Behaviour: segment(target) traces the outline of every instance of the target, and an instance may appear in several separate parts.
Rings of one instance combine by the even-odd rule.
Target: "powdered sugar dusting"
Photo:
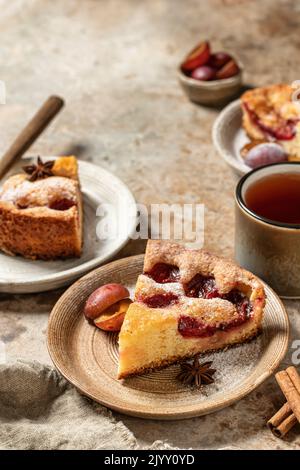
[[[198,395],[200,399],[220,392],[221,393],[234,389],[242,382],[246,379],[255,368],[263,351],[263,337],[259,336],[258,338],[247,343],[228,348],[219,352],[215,352],[210,354],[206,354],[200,357],[200,361],[213,361],[212,367],[216,369],[214,377],[215,382],[212,384],[201,388],[203,394]],[[194,394],[196,390],[191,390]],[[195,393],[200,393],[197,389]]]
[[[77,184],[75,181],[68,178],[56,176],[35,181],[36,182],[30,182],[26,179],[26,175],[20,174],[13,176],[6,181],[0,194],[0,199],[3,201],[11,202],[22,207],[39,207],[48,206],[53,201],[59,198],[62,199],[64,198],[75,201],[77,193]]]
[[[179,296],[183,296],[185,295],[183,287],[181,283],[179,282],[161,283],[157,283],[156,281],[149,277],[143,274],[141,274],[139,279],[142,279],[145,286],[148,289],[169,293],[170,292],[175,294]],[[148,293],[148,291],[145,292]]]

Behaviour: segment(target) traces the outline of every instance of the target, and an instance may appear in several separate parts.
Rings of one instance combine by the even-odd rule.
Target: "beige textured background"
[[[63,154],[74,153],[83,160],[92,161],[115,173],[130,187],[138,202],[205,203],[205,247],[217,253],[233,256],[234,230],[233,193],[237,178],[215,152],[211,140],[211,127],[218,111],[197,106],[188,102],[177,83],[175,69],[184,54],[201,38],[210,38],[215,49],[233,50],[245,64],[247,82],[256,85],[300,79],[299,46],[300,3],[296,1],[212,0],[29,0],[0,0],[0,33],[1,55],[0,79],[7,83],[7,105],[0,105],[0,152],[4,151],[18,132],[48,95],[54,93],[62,95],[67,103],[65,110],[32,148],[30,154]],[[175,447],[212,448],[298,448],[300,443],[299,427],[284,441],[276,440],[265,427],[266,420],[284,401],[272,378],[249,396],[230,408],[206,417],[171,423],[146,421],[115,414],[134,434],[143,447],[159,439]],[[45,344],[45,334],[49,313],[61,292],[16,296],[0,294],[0,339],[5,342],[7,359],[36,359],[50,364]],[[300,338],[299,302],[286,302],[292,325],[292,338]],[[143,243],[130,243],[119,256],[143,252]]]

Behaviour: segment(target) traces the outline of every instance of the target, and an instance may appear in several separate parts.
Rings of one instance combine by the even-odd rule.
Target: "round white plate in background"
[[[76,279],[111,258],[126,244],[136,227],[136,204],[132,194],[124,183],[111,173],[93,164],[78,160],[81,186],[83,196],[84,212],[84,244],[82,256],[78,258],[50,261],[30,260],[17,256],[10,256],[0,252],[0,292],[19,293],[27,293],[40,292],[58,288],[71,283]],[[118,229],[114,238],[101,240],[96,236],[96,226],[100,222],[102,214],[96,212],[100,206],[100,212],[104,211],[105,215],[110,224]],[[56,157],[42,157],[43,160],[53,159]],[[18,166],[24,165],[24,159],[22,159]],[[18,167],[15,167],[12,173],[16,173]]]
[[[227,163],[230,166],[240,175],[243,175],[252,170],[244,162],[240,154],[240,149],[250,141],[242,127],[242,112],[240,100],[235,100],[224,108],[218,116],[213,125],[212,136],[214,145],[219,154]]]

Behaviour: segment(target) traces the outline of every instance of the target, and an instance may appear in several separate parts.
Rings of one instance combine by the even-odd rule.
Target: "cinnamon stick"
[[[291,366],[287,368],[286,371],[294,385],[299,395],[300,395],[300,377],[295,367],[293,366]]]
[[[275,436],[281,438],[297,423],[297,419],[293,413],[290,406],[287,401],[280,409],[267,423],[269,428]]]
[[[289,372],[285,371],[281,371],[276,374],[275,377],[280,387],[288,402],[290,407],[298,421],[300,422],[300,385],[299,388],[299,393],[294,383],[294,379],[298,388],[298,373],[294,367],[288,367]]]
[[[272,418],[266,423],[276,437],[282,437],[299,421],[300,413],[300,377],[295,367],[291,366],[284,371],[279,372],[275,376],[278,383],[281,389],[288,400]]]

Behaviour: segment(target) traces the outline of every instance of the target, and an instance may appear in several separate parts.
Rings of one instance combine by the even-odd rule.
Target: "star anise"
[[[197,355],[192,362],[185,362],[181,364],[181,372],[175,377],[184,384],[189,385],[194,385],[198,387],[202,385],[212,384],[214,381],[213,376],[216,370],[212,368],[211,369],[212,361],[201,363],[199,362],[199,358]]]
[[[52,170],[54,163],[54,161],[49,161],[43,162],[39,155],[37,158],[37,163],[24,166],[23,169],[29,176],[27,179],[31,182],[33,182],[39,179],[43,179],[53,175]]]

